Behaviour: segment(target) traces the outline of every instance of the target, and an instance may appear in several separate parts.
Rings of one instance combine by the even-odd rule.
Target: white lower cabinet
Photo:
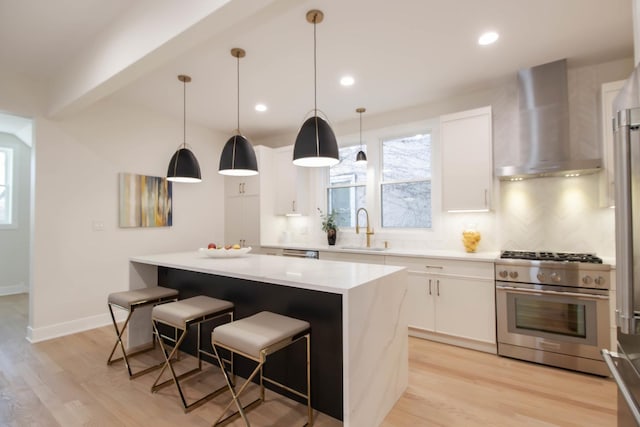
[[[429,331],[435,331],[435,293],[436,279],[425,272],[409,269],[407,274],[408,280],[408,292],[407,305],[409,312],[409,327],[418,328]]]
[[[496,351],[494,263],[387,256],[385,264],[404,266],[408,268],[408,286],[409,334],[415,336],[495,353]]]

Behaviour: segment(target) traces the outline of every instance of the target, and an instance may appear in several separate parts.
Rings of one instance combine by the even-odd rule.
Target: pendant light
[[[231,55],[237,59],[237,127],[233,136],[226,142],[221,155],[219,166],[219,173],[224,175],[233,176],[249,176],[258,174],[257,160],[253,147],[246,137],[242,136],[240,131],[239,112],[240,87],[239,78],[239,59],[245,56],[246,52],[240,48],[232,48]]]
[[[324,16],[323,12],[319,10],[311,10],[307,13],[306,18],[309,23],[313,23],[314,33],[314,116],[306,120],[303,124],[297,136],[294,147],[293,163],[298,166],[313,167],[320,167],[336,165],[339,161],[339,152],[335,134],[325,119],[318,117],[317,100],[317,77],[316,54],[316,24],[321,23]]]
[[[172,157],[169,164],[167,174],[167,180],[175,182],[194,183],[201,182],[201,174],[198,162],[192,151],[187,148],[186,141],[186,83],[191,82],[191,77],[186,75],[179,75],[178,78],[183,84],[183,142],[182,147],[177,150]]]
[[[356,112],[359,113],[360,117],[360,150],[357,154],[356,160],[355,163],[358,164],[366,164],[367,162],[367,158],[365,153],[362,148],[362,115],[366,110],[367,109],[361,107],[356,109]]]

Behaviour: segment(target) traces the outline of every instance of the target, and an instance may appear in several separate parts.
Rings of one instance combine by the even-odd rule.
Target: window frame
[[[376,184],[376,204],[378,223],[378,227],[382,230],[390,232],[418,232],[422,231],[431,232],[434,230],[435,219],[434,196],[434,173],[435,166],[434,159],[436,151],[434,147],[434,137],[436,133],[432,126],[424,125],[417,128],[408,127],[405,129],[388,135],[380,136],[377,143],[378,153],[378,164],[375,178]],[[431,227],[397,227],[383,226],[383,202],[382,191],[384,185],[420,183],[418,182],[428,182],[430,186],[430,211]],[[430,177],[427,179],[414,179],[385,181],[383,172],[384,164],[384,154],[383,145],[385,141],[391,141],[411,137],[419,134],[424,135],[429,135],[430,153],[431,164],[430,167]]]
[[[13,183],[14,179],[15,159],[15,149],[7,146],[0,146],[0,151],[5,152],[5,183],[4,187],[7,192],[6,201],[7,220],[0,218],[0,229],[17,228],[17,219],[15,202],[16,198]]]
[[[325,192],[324,193],[326,200],[325,206],[328,214],[332,210],[329,205],[331,200],[330,193],[332,189],[341,189],[350,188],[355,193],[358,187],[364,188],[366,201],[369,193],[368,182],[369,168],[367,167],[365,171],[365,180],[362,182],[332,185],[331,182],[331,168],[327,168]],[[351,143],[340,146],[339,149],[355,147],[360,147],[360,142],[356,143]],[[355,225],[351,226],[346,226],[338,224],[341,229],[355,229]],[[355,224],[356,215],[355,217],[355,210],[351,215],[351,222]],[[352,196],[357,198],[356,193]],[[366,145],[363,141],[362,146]],[[355,176],[355,171],[353,173]]]
[[[366,184],[366,202],[365,206],[368,211],[372,226],[376,231],[376,235],[383,236],[387,238],[392,235],[401,239],[430,238],[439,234],[442,227],[441,196],[441,166],[439,160],[441,156],[439,137],[439,118],[435,117],[384,127],[367,130],[362,132],[362,140],[368,157]],[[431,141],[431,228],[410,228],[382,227],[382,200],[380,183],[382,179],[382,140],[397,139],[413,135],[430,133]],[[318,206],[324,206],[324,210],[329,208],[330,168],[322,168],[320,181],[322,184],[317,195]],[[358,135],[349,134],[338,137],[340,147],[359,146]],[[353,232],[356,227],[340,227],[346,232]]]

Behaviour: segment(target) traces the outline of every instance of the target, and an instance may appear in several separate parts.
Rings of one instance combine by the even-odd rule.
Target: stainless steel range
[[[600,353],[601,349],[610,347],[609,308],[610,266],[602,263],[601,259],[591,254],[543,252],[504,251],[496,264],[496,297],[498,354],[505,356],[574,370],[607,376],[608,371]]]

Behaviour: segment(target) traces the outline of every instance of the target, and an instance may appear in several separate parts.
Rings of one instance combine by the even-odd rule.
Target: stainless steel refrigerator
[[[616,285],[617,299],[616,304],[617,334],[618,352],[602,351],[603,356],[618,386],[618,427],[631,427],[640,426],[640,240],[640,71],[636,69],[614,101],[613,108],[615,114],[613,119],[614,141],[616,253]]]

